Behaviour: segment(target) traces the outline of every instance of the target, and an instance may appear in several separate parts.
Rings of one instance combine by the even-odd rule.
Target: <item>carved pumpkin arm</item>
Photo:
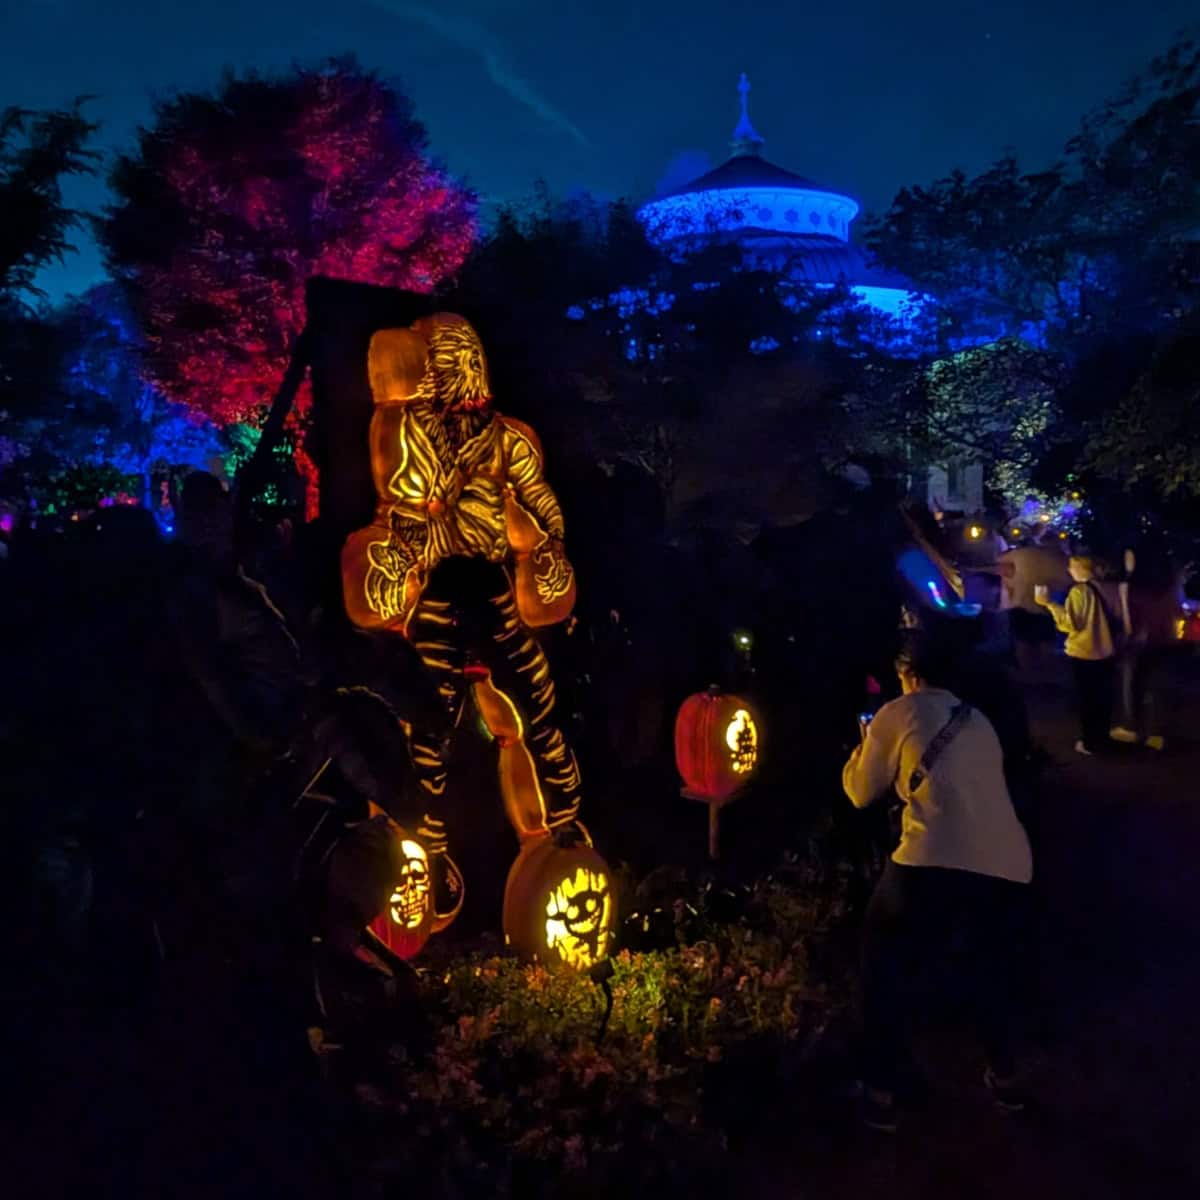
[[[521,505],[534,517],[550,537],[561,540],[564,534],[564,524],[561,509],[557,498],[544,477],[542,449],[536,435],[530,427],[509,417],[503,417],[507,455],[507,480],[514,488]]]

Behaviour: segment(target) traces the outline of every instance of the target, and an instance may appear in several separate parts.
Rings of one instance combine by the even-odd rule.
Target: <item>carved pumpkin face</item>
[[[688,794],[709,802],[727,800],[748,782],[759,765],[761,745],[761,729],[750,705],[744,699],[722,693],[717,688],[688,697],[680,708],[675,727],[676,763]]]
[[[725,739],[730,753],[730,765],[735,774],[746,775],[752,771],[757,763],[757,748],[758,740],[757,727],[752,716],[748,710],[743,708],[736,711],[727,727]]]
[[[446,867],[457,886],[457,900],[450,913],[436,913],[429,858],[424,846],[372,804],[368,806],[373,818],[386,821],[388,839],[385,856],[372,862],[372,872],[385,882],[374,916],[367,924],[368,932],[396,956],[406,959],[416,956],[424,947],[430,936],[446,928],[458,916],[464,895],[461,873],[449,857],[445,859]]]
[[[545,931],[547,948],[558,953],[563,962],[578,969],[587,969],[606,955],[612,920],[612,901],[608,876],[603,872],[579,866],[572,876],[563,878],[551,891],[547,901]]]
[[[563,966],[584,972],[605,958],[610,950],[616,911],[609,868],[600,854],[584,844],[562,844],[550,836],[526,844],[510,870],[504,897],[504,929],[507,941],[521,957],[534,958],[548,966]]]
[[[405,858],[388,903],[388,912],[391,922],[408,930],[415,930],[425,920],[430,904],[431,883],[426,852],[420,844],[410,839],[402,839],[401,848]]]
[[[490,405],[492,399],[486,356],[477,332],[463,317],[451,313],[439,313],[415,323],[414,328],[424,334],[428,343],[428,370],[421,386],[421,394],[431,394],[440,409],[457,412],[482,411]]]

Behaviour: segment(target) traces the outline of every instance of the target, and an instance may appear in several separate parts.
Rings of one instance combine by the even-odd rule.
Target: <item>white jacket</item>
[[[1026,884],[1032,879],[1032,857],[1027,835],[1016,815],[1004,779],[1002,750],[991,723],[974,708],[914,793],[908,786],[925,750],[947,722],[959,700],[948,690],[928,688],[899,698],[883,706],[872,721],[863,744],[856,748],[843,770],[843,787],[855,807],[866,807],[893,787],[904,804],[901,842],[891,858],[898,864],[958,869]]]

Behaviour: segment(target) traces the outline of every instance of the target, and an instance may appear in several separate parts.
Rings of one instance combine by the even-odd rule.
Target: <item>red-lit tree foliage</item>
[[[476,230],[474,196],[428,157],[426,130],[413,117],[410,100],[344,58],[275,78],[227,75],[215,94],[182,94],[158,103],[151,126],[140,130],[136,153],[119,158],[110,180],[117,198],[99,227],[110,268],[123,285],[142,323],[148,347],[147,365],[156,385],[169,397],[223,425],[258,420],[282,377],[292,344],[304,321],[304,281],[317,273],[426,292],[457,269],[470,249]],[[302,419],[308,398],[301,394],[296,408]],[[310,476],[305,456],[297,455],[300,469]]]

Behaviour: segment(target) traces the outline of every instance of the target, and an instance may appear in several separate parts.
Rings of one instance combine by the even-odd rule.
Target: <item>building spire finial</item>
[[[745,155],[757,155],[764,141],[751,124],[748,112],[748,98],[751,87],[746,73],[742,71],[737,87],[740,98],[740,117],[734,131],[731,146],[734,156]]]

